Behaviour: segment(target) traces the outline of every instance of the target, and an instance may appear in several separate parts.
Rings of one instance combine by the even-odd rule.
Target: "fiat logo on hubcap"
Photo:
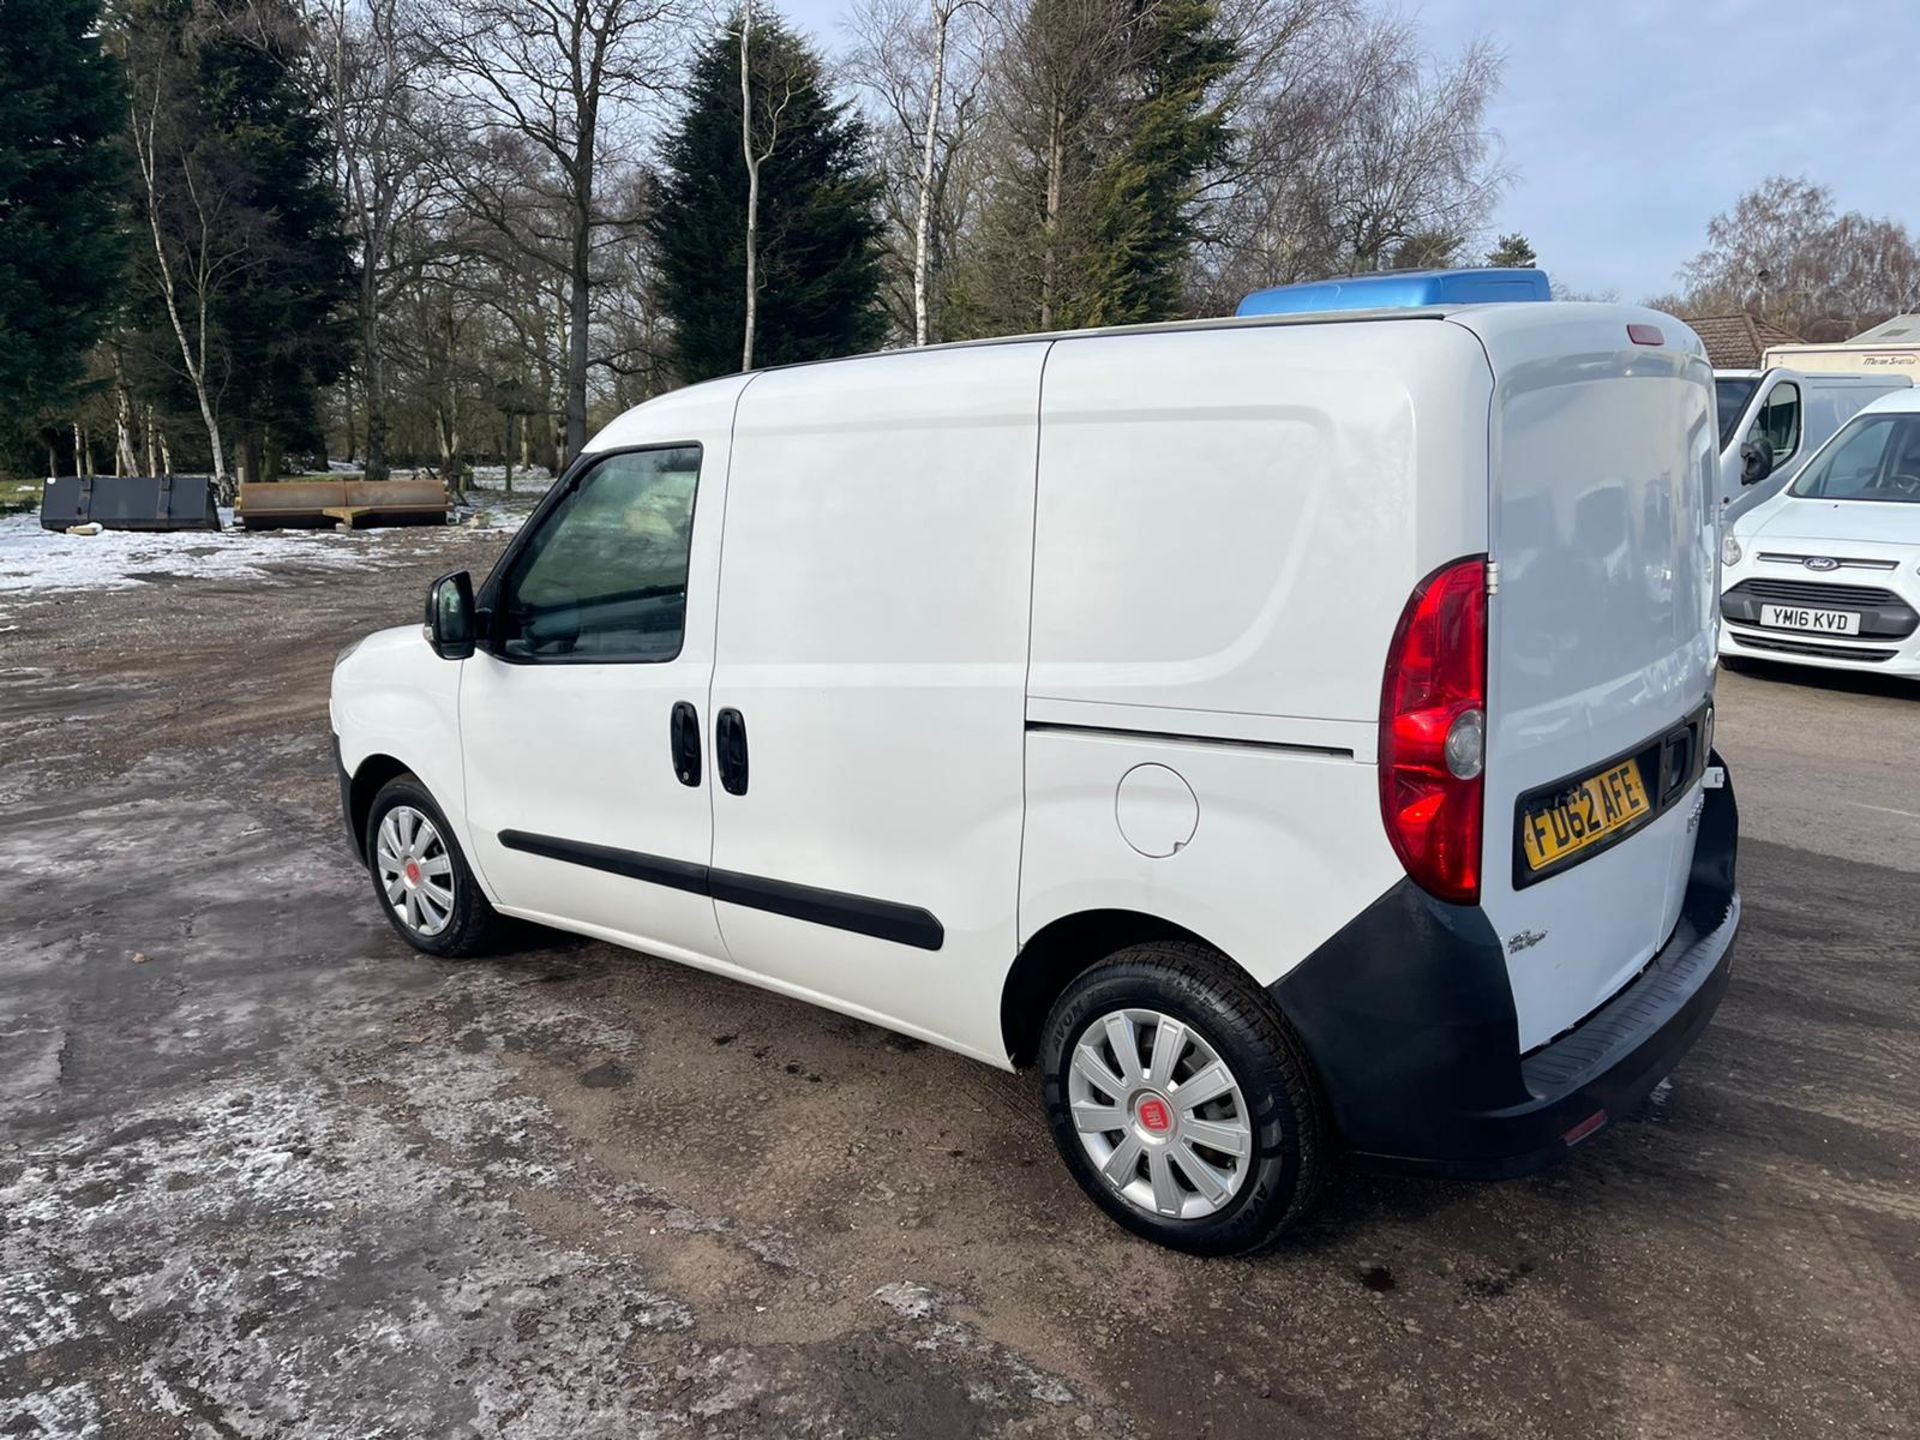
[[[406,883],[410,886],[417,886],[421,879],[421,873],[418,863],[413,860],[409,860],[402,871]]]
[[[1167,1105],[1162,1099],[1150,1096],[1139,1103],[1136,1113],[1139,1123],[1147,1131],[1156,1134],[1164,1133],[1171,1128],[1172,1118]]]

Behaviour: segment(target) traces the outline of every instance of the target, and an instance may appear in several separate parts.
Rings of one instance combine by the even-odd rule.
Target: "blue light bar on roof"
[[[1408,271],[1372,274],[1287,285],[1253,292],[1243,299],[1236,314],[1248,316],[1551,300],[1548,276],[1536,267]]]

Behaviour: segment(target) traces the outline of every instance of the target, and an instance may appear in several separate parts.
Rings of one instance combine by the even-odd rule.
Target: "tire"
[[[463,958],[486,953],[502,928],[500,919],[480,889],[442,811],[413,774],[401,774],[379,789],[370,808],[364,839],[367,867],[380,910],[403,940],[423,953],[446,958]],[[384,871],[388,859],[415,864],[410,874],[402,864]],[[390,815],[394,826],[382,834]]]
[[[1198,944],[1159,942],[1126,948],[1077,977],[1051,1008],[1040,1049],[1045,1109],[1061,1157],[1089,1197],[1124,1228],[1169,1247],[1202,1255],[1242,1254],[1268,1246],[1307,1212],[1321,1187],[1331,1132],[1317,1080],[1301,1042],[1268,996],[1220,953]],[[1174,1062],[1161,1064],[1159,1024],[1148,1017],[1177,1022],[1185,1031],[1165,1030]],[[1118,1061],[1122,1044],[1132,1044],[1136,1064],[1131,1078]],[[1230,1091],[1208,1097],[1220,1084],[1214,1060],[1225,1066]],[[1096,1128],[1108,1119],[1122,1123],[1114,1131]],[[1093,1053],[1075,1061],[1083,1042]],[[1200,1100],[1184,1104],[1183,1089]]]

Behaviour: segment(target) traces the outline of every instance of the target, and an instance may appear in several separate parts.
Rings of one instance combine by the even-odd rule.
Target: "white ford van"
[[[1920,392],[1905,388],[1882,396],[1856,414],[1807,465],[1792,486],[1729,527],[1722,541],[1721,655],[1731,663],[1756,660],[1920,678]]]
[[[1734,798],[1712,749],[1718,501],[1712,375],[1694,335],[1670,317],[1628,307],[1560,303],[1249,319],[1025,338],[885,354],[727,378],[660,397],[619,418],[591,443],[476,590],[461,573],[430,588],[426,622],[373,634],[338,660],[331,703],[347,822],[388,920],[420,951],[467,955],[505,914],[617,942],[809,1000],[1004,1067],[1036,1066],[1060,1154],[1092,1198],[1125,1227],[1197,1253],[1254,1249],[1303,1212],[1335,1151],[1414,1170],[1501,1177],[1545,1165],[1631,1108],[1677,1063],[1722,996],[1737,919]]]

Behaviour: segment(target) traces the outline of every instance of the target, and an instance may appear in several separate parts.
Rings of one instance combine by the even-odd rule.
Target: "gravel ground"
[[[1743,806],[1746,921],[1730,995],[1713,1027],[1652,1104],[1543,1177],[1494,1187],[1342,1175],[1299,1236],[1257,1261],[1203,1262],[1152,1249],[1111,1228],[1079,1197],[1051,1152],[1033,1084],[823,1012],[599,944],[538,933],[497,961],[434,964],[390,935],[340,832],[323,708],[334,649],[367,629],[416,617],[428,577],[497,554],[499,535],[416,531],[353,571],[274,563],[262,578],[151,576],[113,592],[0,598],[0,1435],[225,1436],[1079,1436],[1915,1436],[1920,1426],[1920,805],[1920,688],[1735,675],[1723,681],[1720,732]]]

